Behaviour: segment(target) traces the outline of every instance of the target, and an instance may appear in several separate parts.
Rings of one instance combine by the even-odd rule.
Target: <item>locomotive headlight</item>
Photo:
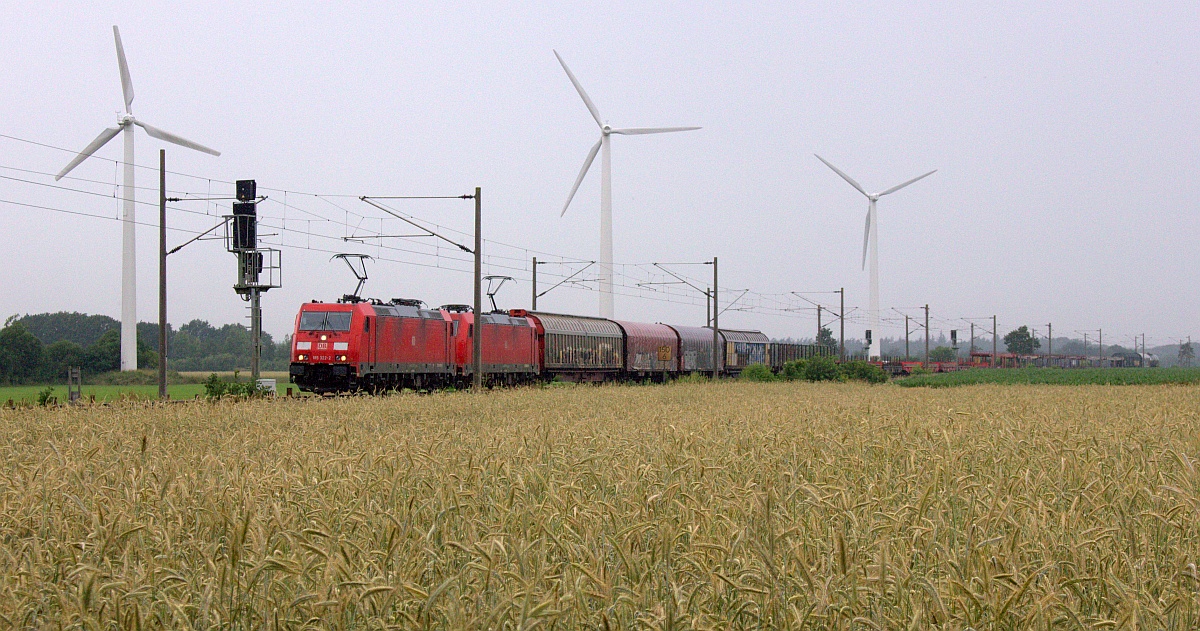
[[[296,357],[299,361],[303,361],[306,359],[306,355],[302,354],[300,354]]]
[[[347,355],[342,355],[338,357],[340,361],[346,361],[347,359]]]
[[[326,341],[328,339],[326,334],[322,334],[319,339],[322,341]]]

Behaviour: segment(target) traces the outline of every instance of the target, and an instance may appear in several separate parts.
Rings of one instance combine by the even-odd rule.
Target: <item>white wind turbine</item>
[[[851,177],[820,156],[814,154],[822,162],[869,199],[869,204],[864,231],[863,264],[865,268],[867,258],[868,244],[870,245],[870,277],[869,318],[874,337],[878,342],[875,347],[880,349],[882,337],[880,327],[879,290],[878,246],[876,203],[880,197],[895,192],[936,172],[936,169],[876,194],[870,194]],[[871,357],[876,357],[880,355],[876,350]]]
[[[115,24],[113,28],[126,113],[118,118],[117,127],[105,129],[60,172],[54,178],[59,180],[121,132],[124,131],[124,153],[122,279],[121,354],[121,370],[137,370],[135,221],[134,188],[134,125],[141,127],[152,137],[219,157],[219,152],[150,125],[134,118],[130,110],[134,92],[129,71],[118,28]]]
[[[560,217],[564,215],[587,172],[595,159],[597,152],[603,149],[601,184],[601,203],[599,280],[600,286],[600,317],[614,318],[613,281],[612,207],[611,200],[611,156],[609,135],[613,134],[628,135],[640,135],[697,130],[701,127],[631,128],[615,129],[602,121],[599,111],[558,53],[554,51],[556,57],[600,128],[601,136],[599,140],[590,150],[565,203]]]

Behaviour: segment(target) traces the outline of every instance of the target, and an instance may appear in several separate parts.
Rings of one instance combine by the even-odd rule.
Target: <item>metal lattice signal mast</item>
[[[134,125],[143,128],[151,137],[219,157],[219,152],[138,120],[132,115],[131,105],[135,95],[118,27],[114,24],[113,28],[125,107],[125,114],[120,116],[116,127],[105,129],[62,170],[54,178],[59,180],[111,140],[119,133],[124,132],[123,213],[121,348],[121,371],[137,370],[135,219],[134,192]]]
[[[601,181],[601,203],[599,281],[600,288],[599,305],[600,317],[614,318],[611,174],[610,134],[642,135],[697,130],[701,127],[627,128],[615,129],[602,121],[599,111],[559,54],[554,50],[555,55],[592,116],[600,128],[601,138],[590,150],[569,194],[560,216],[564,215],[580,185],[598,153],[603,149]]]
[[[822,162],[870,200],[865,225],[862,264],[866,268],[868,245],[870,250],[870,272],[869,317],[872,331],[882,340],[880,325],[879,290],[878,245],[876,203],[880,197],[888,195],[935,173],[936,169],[876,194],[870,194],[851,177],[820,156],[814,154]],[[876,352],[872,356],[879,356]]]

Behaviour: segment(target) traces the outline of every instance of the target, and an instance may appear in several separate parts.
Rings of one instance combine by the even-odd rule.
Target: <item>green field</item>
[[[909,387],[929,387],[936,388],[984,384],[1107,385],[1137,385],[1192,384],[1200,383],[1200,368],[1096,368],[1074,369],[1040,368],[990,369],[980,368],[947,373],[917,375],[897,380],[898,385]]]
[[[96,401],[116,401],[124,399],[153,399],[158,397],[158,385],[85,385],[81,389],[83,399],[90,399],[94,394]],[[5,405],[10,399],[16,404],[30,404],[36,402],[40,393],[48,386],[45,385],[0,387],[0,405]],[[172,400],[192,399],[198,396],[203,397],[205,392],[204,384],[177,384],[168,386],[168,394]],[[63,385],[55,385],[51,394],[59,403],[67,402],[67,387]],[[299,394],[299,390],[290,382],[281,379],[277,384],[278,395],[285,395],[288,387],[293,387],[293,394]]]

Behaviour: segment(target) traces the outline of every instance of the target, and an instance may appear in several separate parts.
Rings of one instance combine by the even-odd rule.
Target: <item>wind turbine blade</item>
[[[609,133],[625,135],[638,135],[688,131],[701,129],[701,127],[668,127],[666,128],[634,128],[614,129]]]
[[[863,187],[848,175],[817,154],[814,154],[817,158],[830,168],[850,184],[857,190],[869,198],[870,196]]]
[[[880,197],[899,190],[936,172],[936,169],[927,173],[917,177],[898,185],[886,190],[878,195]]]
[[[867,255],[871,220],[871,213],[868,209],[864,230],[864,241],[862,259],[862,269],[865,269],[865,264]]]
[[[567,209],[596,156],[600,148],[603,141],[603,135],[600,140],[591,148],[579,173],[561,213],[560,217],[564,216]]]
[[[63,169],[55,176],[55,181],[59,180],[103,146],[120,132],[122,128],[118,127],[116,128],[108,128],[103,131],[86,147]]]
[[[131,113],[131,104],[134,99],[134,91],[129,70],[118,27],[115,24],[113,27],[124,99],[126,113]]]
[[[597,123],[602,129],[604,125],[597,108],[592,101],[580,83],[565,63],[557,51],[553,51],[556,57],[564,69],[567,75],[581,97],[589,111]]]
[[[181,137],[138,120],[134,120],[134,124],[140,126],[152,137],[216,156],[220,156],[220,152],[188,140]]]

